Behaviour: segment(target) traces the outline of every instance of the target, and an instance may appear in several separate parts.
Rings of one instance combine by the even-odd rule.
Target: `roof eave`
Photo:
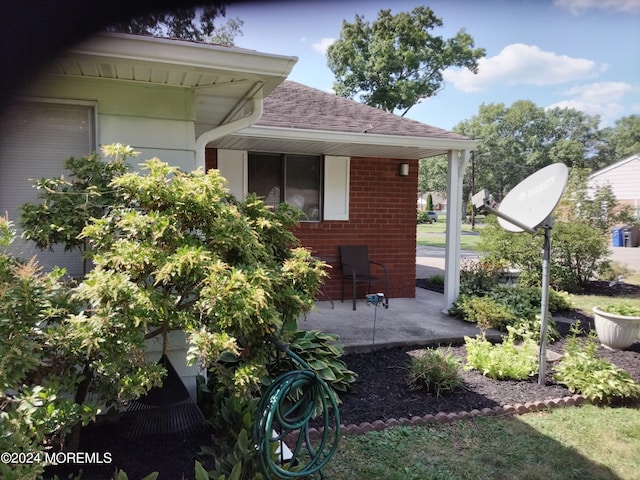
[[[85,55],[138,62],[147,62],[172,66],[179,66],[193,68],[212,69],[235,73],[241,72],[245,74],[264,75],[286,78],[297,61],[297,57],[271,54],[225,46],[172,39],[116,33],[101,33],[69,49],[68,54]],[[210,56],[215,51],[215,57]]]
[[[232,135],[236,137],[241,137],[249,139],[263,139],[280,140],[284,142],[298,141],[303,142],[312,142],[330,144],[361,145],[368,148],[373,146],[398,148],[399,154],[398,158],[424,158],[424,154],[419,152],[429,152],[429,156],[444,153],[450,150],[471,150],[476,148],[478,140],[450,138],[406,136],[402,135],[389,135],[370,133],[360,133],[274,127],[256,125],[243,129]]]

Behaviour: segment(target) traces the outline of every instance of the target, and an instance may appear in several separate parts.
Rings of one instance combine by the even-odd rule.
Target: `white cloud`
[[[334,38],[322,38],[319,42],[312,44],[312,46],[316,51],[320,53],[325,54],[329,46],[335,42],[337,40]]]
[[[620,12],[624,12],[635,13],[640,12],[640,0],[554,0],[554,5],[567,9],[574,14],[579,14],[590,9],[596,9]]]
[[[628,93],[634,90],[633,86],[624,82],[598,82],[586,85],[574,86],[562,93],[572,98],[550,105],[546,108],[571,108],[582,111],[591,115],[598,115],[602,118],[602,123],[606,124],[610,123],[616,118],[625,112],[625,106],[622,102],[624,96]]]
[[[478,62],[478,74],[474,74],[465,69],[448,69],[443,74],[445,81],[450,82],[459,90],[466,92],[476,92],[481,91],[494,84],[511,85],[548,85],[559,84],[580,79],[596,77],[598,70],[596,63],[588,59],[573,58],[551,52],[547,52],[534,45],[518,44],[507,45],[497,56],[481,58]]]

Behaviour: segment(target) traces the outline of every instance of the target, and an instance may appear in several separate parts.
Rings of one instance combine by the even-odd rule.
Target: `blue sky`
[[[445,72],[446,86],[438,95],[413,107],[405,116],[425,123],[447,129],[477,114],[480,104],[503,103],[508,106],[518,100],[530,100],[540,107],[565,106],[578,109],[601,118],[601,127],[609,126],[620,117],[640,113],[640,0],[437,0],[426,3],[445,24],[433,32],[449,39],[462,27],[475,39],[475,46],[486,48],[486,57],[480,61],[478,75],[456,69]],[[356,14],[364,15],[366,21],[374,21],[380,9],[391,9],[393,13],[410,10],[421,3],[417,1],[395,0],[273,1],[232,4],[227,7],[227,18],[239,17],[244,22],[243,35],[236,38],[236,46],[265,52],[299,57],[289,79],[326,91],[332,91],[333,75],[326,64],[325,49],[334,39],[338,38],[343,20],[353,21]]]

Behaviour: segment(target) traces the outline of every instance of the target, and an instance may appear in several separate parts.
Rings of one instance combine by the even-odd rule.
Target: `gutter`
[[[261,117],[263,112],[263,85],[261,81],[252,91],[248,100],[251,104],[251,112],[247,115],[236,120],[224,123],[208,131],[202,133],[196,140],[196,168],[205,167],[205,148],[211,142],[218,139],[254,125]],[[241,102],[234,112],[238,111],[247,102]],[[226,117],[231,118],[232,114]]]

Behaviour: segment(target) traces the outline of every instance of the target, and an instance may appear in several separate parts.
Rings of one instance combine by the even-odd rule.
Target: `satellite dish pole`
[[[546,348],[548,320],[547,318],[549,299],[551,236],[554,221],[551,214],[559,202],[567,183],[568,177],[568,168],[563,163],[554,163],[534,173],[521,182],[508,193],[498,209],[495,209],[487,190],[482,190],[472,197],[474,207],[483,209],[496,215],[500,224],[505,230],[516,233],[525,231],[535,235],[540,227],[544,230],[544,236],[541,291],[541,317],[538,384],[544,385],[546,373]]]
[[[551,240],[551,232],[554,222],[553,218],[550,214],[542,225],[544,233],[541,295],[541,318],[540,339],[538,385],[545,385],[546,371],[546,353],[547,333],[548,321],[547,316],[548,312],[549,296],[550,264]]]

